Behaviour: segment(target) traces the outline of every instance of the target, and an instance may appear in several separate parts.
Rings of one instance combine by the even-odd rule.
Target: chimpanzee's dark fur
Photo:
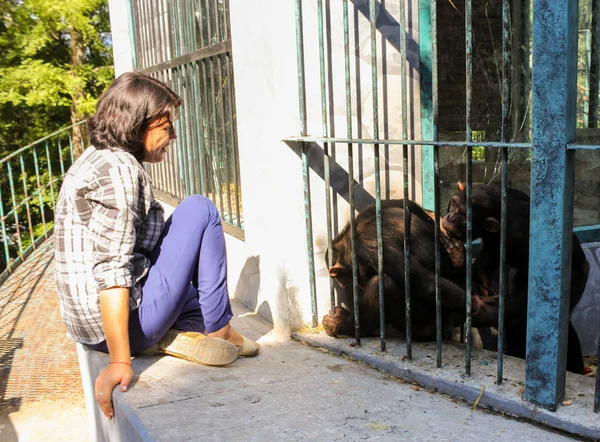
[[[410,243],[411,265],[410,271],[412,324],[413,338],[421,340],[432,340],[435,336],[435,274],[434,221],[419,205],[409,200],[411,239]],[[390,200],[382,202],[384,283],[386,323],[394,326],[400,331],[405,331],[404,262],[404,200]],[[373,206],[363,211],[356,219],[356,244],[358,275],[358,285],[362,289],[359,298],[359,312],[362,335],[370,335],[377,331],[379,326],[379,308],[377,260],[376,212]],[[445,336],[453,325],[463,323],[465,316],[464,268],[458,269],[454,266],[446,250],[441,246],[441,283],[443,323]],[[350,228],[349,224],[333,240],[333,266],[329,273],[343,286],[352,287]],[[351,311],[338,306],[335,312],[324,316],[323,325],[328,333],[334,335],[354,335],[354,319]],[[497,308],[494,302],[489,305],[489,300],[474,294],[472,298],[473,326],[477,326],[481,322],[490,323],[492,315],[497,315]]]
[[[506,259],[507,265],[517,270],[516,277],[511,281],[512,285],[511,294],[507,296],[505,316],[506,326],[507,354],[525,359],[526,347],[527,294],[529,256],[530,199],[528,195],[516,189],[509,188],[507,194],[507,252]],[[472,220],[473,238],[482,238],[483,247],[475,263],[475,276],[492,274],[499,268],[500,246],[501,191],[500,185],[474,185],[472,195]],[[589,266],[577,237],[573,234],[570,309],[572,310],[580,300],[588,280]],[[451,200],[448,211],[442,222],[443,227],[450,233],[464,241],[466,218],[466,192],[459,183],[459,191]],[[577,373],[583,373],[584,368],[579,339],[573,325],[569,322],[567,361],[567,370]],[[487,286],[486,281],[477,281],[482,285]]]

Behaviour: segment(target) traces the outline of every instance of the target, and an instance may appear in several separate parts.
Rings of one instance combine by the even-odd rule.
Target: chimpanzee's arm
[[[446,309],[462,316],[466,315],[466,290],[451,280],[440,276],[440,289],[442,306]],[[483,297],[478,293],[472,293],[471,300],[472,321],[474,326],[489,326],[492,321],[497,321],[498,304],[497,297]],[[416,262],[411,263],[411,272],[412,276],[411,281],[413,287],[412,291],[419,296],[429,300],[429,302],[435,302],[435,274],[422,267]]]
[[[375,276],[369,280],[359,300],[359,318],[361,330],[361,336],[367,336],[372,334],[379,326],[380,303],[379,300],[379,277]],[[355,336],[353,311],[340,307],[336,307],[335,313],[329,312],[329,314],[324,316],[322,322],[327,333],[334,336],[341,335]],[[399,293],[397,285],[391,278],[384,274],[384,293],[388,295],[393,295]]]

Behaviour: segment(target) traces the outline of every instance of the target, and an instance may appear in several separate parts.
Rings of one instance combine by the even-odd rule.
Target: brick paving
[[[0,288],[0,412],[6,412],[40,401],[82,400],[83,395],[75,345],[66,336],[66,329],[60,316],[59,303],[53,275],[53,240],[49,239],[38,248],[15,272]]]

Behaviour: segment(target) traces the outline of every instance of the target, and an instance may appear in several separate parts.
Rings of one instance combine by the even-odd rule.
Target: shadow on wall
[[[269,305],[266,301],[262,303],[260,307],[257,306],[261,280],[260,273],[260,256],[250,256],[246,261],[241,271],[234,293],[234,298],[240,301],[246,307],[258,313],[266,319],[273,322],[273,316]]]
[[[275,270],[274,274],[266,280],[261,280],[260,264],[261,260],[260,256],[252,256],[247,259],[241,271],[234,293],[234,299],[238,301],[244,306],[270,322],[279,334],[289,336],[292,330],[296,329],[303,324],[302,318],[303,311],[298,299],[298,288],[288,283],[288,275],[280,268]],[[260,293],[261,289],[272,294],[276,294],[273,307],[267,300],[260,301]]]

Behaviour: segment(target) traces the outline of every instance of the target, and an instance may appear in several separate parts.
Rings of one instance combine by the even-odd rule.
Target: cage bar
[[[553,411],[561,403],[565,393],[566,352],[570,286],[573,213],[574,152],[567,149],[567,144],[575,139],[577,28],[577,1],[557,2],[550,0],[534,0],[533,44],[532,121],[531,213],[527,331],[527,353],[525,398]]]
[[[465,259],[466,275],[466,318],[465,329],[466,355],[465,372],[469,377],[471,374],[472,332],[471,327],[472,323],[471,310],[472,270],[471,262],[472,260],[472,146],[467,145],[466,152],[467,159],[466,194],[466,255]],[[465,7],[466,69],[466,139],[467,143],[472,142],[471,112],[472,100],[472,89],[473,85],[472,72],[472,0],[465,0]]]
[[[377,73],[376,22],[376,8],[377,2],[371,0],[370,4],[371,42],[371,60],[372,82],[373,112],[373,120],[374,156],[376,207],[377,245],[378,267],[378,282],[380,310],[380,328],[381,352],[385,352],[385,313],[384,290],[383,265],[383,244],[382,221],[381,194],[380,169],[380,153],[378,140],[379,136],[379,113],[378,96]]]
[[[507,282],[506,252],[507,242],[507,197],[508,169],[507,165],[508,159],[508,147],[501,147],[501,223],[500,266],[498,327],[497,362],[497,371],[496,382],[498,385],[502,384],[503,378],[503,363],[505,326],[504,321],[505,301]],[[502,71],[502,123],[501,140],[504,144],[509,141],[510,119],[509,115],[510,109],[510,77],[511,56],[509,50],[510,26],[510,5],[509,0],[503,0],[502,5],[502,54],[503,58]]]

